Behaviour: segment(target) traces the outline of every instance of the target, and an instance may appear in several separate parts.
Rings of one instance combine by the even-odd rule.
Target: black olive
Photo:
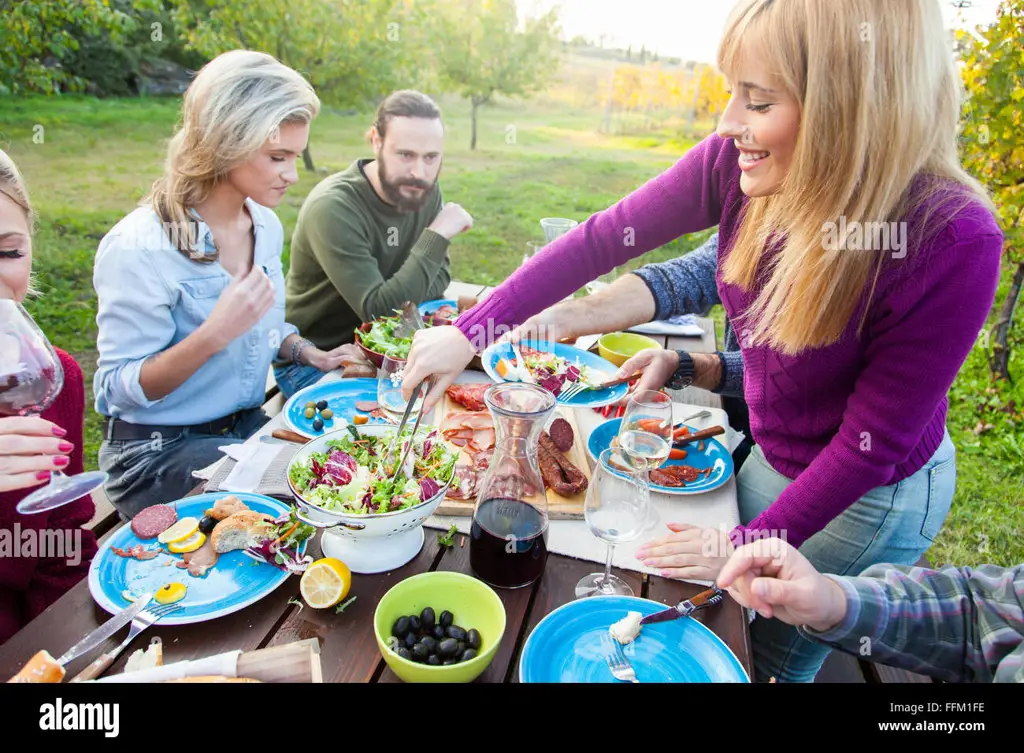
[[[434,637],[428,635],[421,638],[420,641],[427,648],[430,653],[436,653],[439,643]]]
[[[448,658],[450,659],[445,659],[442,663],[443,666],[448,666],[453,665],[457,663],[458,662],[454,659]]]
[[[322,410],[320,411],[327,409],[328,407],[328,402],[325,400],[320,400],[316,405],[317,409]]]
[[[457,625],[452,625],[446,628],[446,633],[447,637],[455,639],[457,641],[465,641],[467,636],[466,631],[461,627]]]
[[[404,616],[395,621],[392,631],[392,635],[401,639],[404,639],[405,635],[409,632],[409,618]]]
[[[445,639],[445,629],[440,625],[435,625],[431,633],[436,640],[441,641]]]
[[[411,661],[413,660],[411,652],[405,647],[401,647],[396,650],[396,653],[402,658]]]
[[[452,625],[454,621],[453,614],[449,611],[446,610],[441,613],[438,623],[441,627],[446,628]]]
[[[481,645],[481,637],[479,633],[476,629],[470,629],[467,633],[466,641],[469,646],[475,650],[479,650]]]
[[[420,614],[420,620],[424,630],[427,631],[432,631],[436,622],[434,610],[430,607],[425,607]]]
[[[440,642],[440,643],[437,647],[436,654],[443,658],[451,658],[457,653],[457,642],[453,639],[449,638]]]
[[[313,421],[313,429],[316,431],[320,431],[323,427],[323,421],[318,418]]]
[[[211,534],[213,530],[219,522],[219,521],[208,516],[204,516],[199,523],[199,530],[204,534],[208,536]]]
[[[472,659],[477,655],[477,651],[472,648],[466,648],[460,656],[460,661],[468,661]]]
[[[423,662],[428,661],[429,653],[426,647],[421,643],[417,643],[412,648],[412,656],[414,661]]]
[[[441,666],[442,662],[436,655],[432,654],[428,656],[426,663],[432,666]]]
[[[407,648],[412,649],[414,645],[418,644],[418,638],[413,632],[408,632],[404,640],[404,643]]]
[[[420,618],[417,616],[410,616],[410,630],[418,634],[421,632],[422,624]]]

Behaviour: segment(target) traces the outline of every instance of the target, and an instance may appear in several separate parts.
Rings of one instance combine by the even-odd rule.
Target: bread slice
[[[217,524],[211,535],[211,542],[216,552],[221,554],[231,551],[255,546],[274,532],[275,528],[273,517],[264,513],[260,513],[250,510],[232,514]]]

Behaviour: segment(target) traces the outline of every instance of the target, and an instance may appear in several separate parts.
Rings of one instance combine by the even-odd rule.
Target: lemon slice
[[[158,603],[165,604],[173,603],[181,600],[186,594],[187,588],[184,584],[177,582],[173,582],[164,585],[155,593],[154,598]]]
[[[206,542],[206,536],[202,532],[197,530],[193,535],[183,540],[173,542],[168,545],[169,551],[176,553],[185,553],[194,551],[200,548]]]
[[[322,558],[310,564],[303,574],[300,581],[300,593],[307,604],[312,608],[318,609],[327,608],[335,605],[345,598],[351,587],[351,572],[345,564],[336,558]]]
[[[191,536],[197,531],[199,524],[199,520],[194,517],[187,517],[179,520],[169,528],[158,536],[159,543],[164,544],[185,540]]]

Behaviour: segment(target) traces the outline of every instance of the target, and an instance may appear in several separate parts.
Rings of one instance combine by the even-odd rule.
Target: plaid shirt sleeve
[[[841,623],[822,633],[803,626],[797,628],[803,637],[877,663],[903,668],[950,682],[1024,682],[1024,564],[1008,569],[986,564],[976,569],[950,567],[939,570],[885,564],[872,566],[857,577],[826,575],[842,587],[847,597],[847,615]]]

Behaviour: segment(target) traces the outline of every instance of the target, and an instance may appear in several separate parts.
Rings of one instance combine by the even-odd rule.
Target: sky
[[[544,10],[556,4],[562,8],[561,25],[566,39],[581,35],[595,41],[604,33],[606,47],[626,47],[631,44],[636,51],[644,46],[661,54],[713,64],[719,38],[732,5],[732,0],[519,0],[520,12],[528,12],[534,8]],[[974,8],[962,11],[968,26],[994,21],[1000,0],[973,0]],[[935,0],[940,3],[948,26],[953,25],[957,12],[948,0]]]

